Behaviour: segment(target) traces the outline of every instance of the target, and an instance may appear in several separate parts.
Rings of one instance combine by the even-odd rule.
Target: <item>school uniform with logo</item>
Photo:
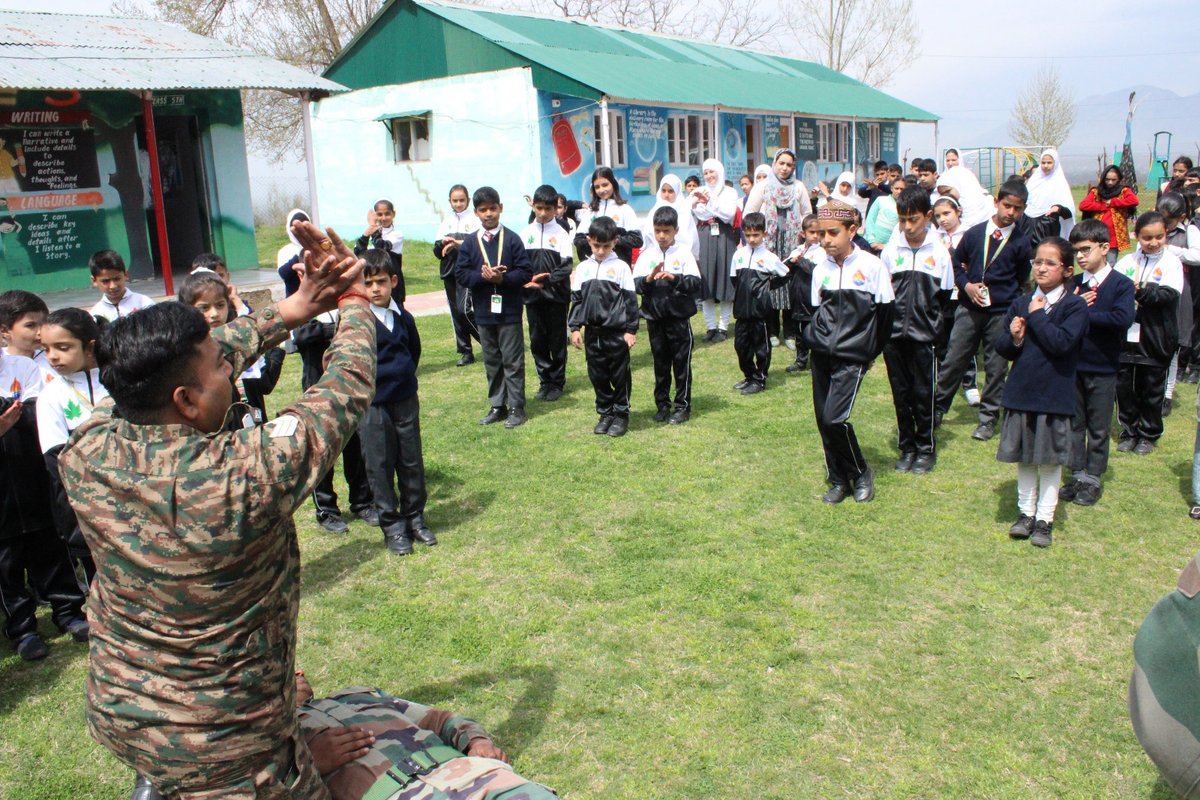
[[[90,310],[90,315],[102,317],[111,322],[121,317],[127,316],[137,311],[155,304],[151,298],[131,290],[127,288],[123,297],[115,304],[110,301],[107,296],[103,296]]]
[[[1183,265],[1176,256],[1164,250],[1154,254],[1142,253],[1140,246],[1135,252],[1122,258],[1114,269],[1135,283],[1136,319],[1128,330],[1117,381],[1118,416],[1121,426],[1119,440],[1156,442],[1163,432],[1163,407],[1168,369],[1179,345],[1178,308],[1184,285]]]
[[[878,356],[891,331],[891,317],[894,295],[889,273],[879,258],[855,247],[839,266],[830,255],[813,269],[811,304],[815,309],[812,320],[804,333],[810,349],[814,410],[824,449],[828,480],[835,486],[848,487],[869,473],[869,467],[861,451],[849,419],[864,374],[871,361]]]
[[[949,306],[951,293],[955,287],[950,252],[930,227],[919,246],[912,248],[903,232],[897,231],[885,246],[881,260],[890,273],[895,300],[890,337],[883,352],[897,417],[899,450],[902,455],[935,455],[934,420],[937,374],[936,342]]]
[[[631,380],[629,348],[624,339],[625,333],[636,334],[639,327],[639,314],[635,287],[630,267],[613,252],[601,264],[589,257],[576,268],[571,278],[572,302],[567,324],[572,332],[584,329],[584,343],[589,376],[595,391],[597,413],[603,417],[629,417]]]
[[[746,381],[760,389],[765,386],[771,359],[771,350],[768,320],[776,310],[772,301],[772,290],[785,286],[789,273],[788,268],[763,243],[756,248],[745,246],[738,248],[732,259],[730,274],[735,290],[732,310],[736,321],[734,342],[739,364]]]
[[[701,292],[701,276],[689,242],[674,244],[664,253],[655,241],[643,249],[633,272],[635,291],[642,296],[641,315],[646,321],[655,374],[654,396],[657,409],[690,412],[692,382],[691,359],[694,344],[690,319],[696,312],[696,302]],[[650,282],[645,279],[656,271],[671,278],[657,277]],[[673,376],[675,388],[673,404],[670,393]]]
[[[539,378],[539,392],[543,394],[550,390],[562,391],[565,386],[568,344],[567,337],[567,313],[571,294],[570,281],[572,262],[570,236],[554,219],[544,225],[535,221],[522,231],[521,238],[530,262],[530,272],[534,275],[548,273],[549,277],[537,289],[524,289],[524,301],[529,328],[530,348]]]

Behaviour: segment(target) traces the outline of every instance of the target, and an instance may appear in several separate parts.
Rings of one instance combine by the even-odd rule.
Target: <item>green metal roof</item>
[[[649,103],[655,102],[842,117],[930,122],[937,116],[821,65],[755,51],[606,26],[589,22],[501,12],[428,0],[387,0],[374,18],[344,50],[324,74],[352,86],[357,83],[351,63],[369,40],[377,23],[387,27],[415,23],[425,12],[477,37],[478,48],[515,55],[515,62],[533,67],[533,85],[542,90],[592,97],[609,97]],[[446,57],[446,75],[479,71],[457,68],[464,51],[458,50],[457,57]],[[391,81],[386,71],[374,73],[371,85],[420,79],[397,74]],[[427,36],[420,42],[425,47],[433,44]]]

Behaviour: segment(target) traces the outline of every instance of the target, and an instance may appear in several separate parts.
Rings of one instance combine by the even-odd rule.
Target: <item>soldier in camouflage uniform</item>
[[[1189,562],[1180,575],[1176,590],[1159,600],[1140,627],[1134,642],[1135,664],[1129,690],[1129,708],[1135,732],[1145,751],[1158,768],[1164,780],[1183,798],[1200,798],[1200,665],[1197,658],[1200,646],[1200,559],[1199,554]]]
[[[519,777],[508,764],[509,759],[478,723],[461,716],[388,695],[379,689],[348,688],[323,699],[313,699],[312,690],[302,676],[297,676],[297,701],[301,703],[299,717],[303,736],[316,753],[328,754],[328,760],[318,757],[318,764],[334,800],[556,800],[552,790]],[[365,753],[354,740],[341,747],[328,741],[343,736],[347,729],[372,735]]]
[[[93,737],[172,799],[328,798],[297,723],[293,672],[299,592],[299,554],[292,514],[335,460],[369,404],[374,388],[375,324],[361,283],[361,263],[331,231],[327,239],[312,223],[297,223],[296,232],[309,254],[301,290],[285,300],[209,333],[199,312],[176,303],[161,304],[117,321],[104,335],[98,352],[102,380],[112,395],[75,434],[59,458],[64,481],[98,572],[87,604],[91,626],[87,721]],[[324,377],[270,424],[232,432],[220,430],[231,404],[231,378],[285,338],[289,330],[336,306],[341,319]]]

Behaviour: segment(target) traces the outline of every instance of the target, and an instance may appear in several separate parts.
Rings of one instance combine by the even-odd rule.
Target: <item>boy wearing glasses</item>
[[[1076,400],[1071,432],[1069,469],[1071,478],[1059,491],[1059,499],[1085,506],[1095,505],[1102,492],[1101,478],[1107,466],[1117,375],[1127,333],[1135,318],[1135,287],[1130,279],[1112,269],[1106,260],[1110,248],[1108,228],[1098,218],[1080,221],[1071,232],[1070,240],[1082,272],[1072,280],[1070,290],[1087,300],[1089,326],[1082,345],[1076,376]]]

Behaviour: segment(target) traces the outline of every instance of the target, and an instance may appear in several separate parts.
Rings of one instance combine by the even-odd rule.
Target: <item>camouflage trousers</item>
[[[208,765],[194,763],[186,764],[168,761],[157,761],[154,769],[141,772],[170,800],[330,800],[329,790],[322,781],[304,739],[298,735],[289,738],[254,766],[231,765],[222,763]]]
[[[515,773],[509,765],[492,759],[463,756],[441,765],[405,788],[391,795],[390,800],[557,800],[557,795],[547,787],[528,781]],[[343,797],[335,794],[335,800],[358,800],[357,798]]]

